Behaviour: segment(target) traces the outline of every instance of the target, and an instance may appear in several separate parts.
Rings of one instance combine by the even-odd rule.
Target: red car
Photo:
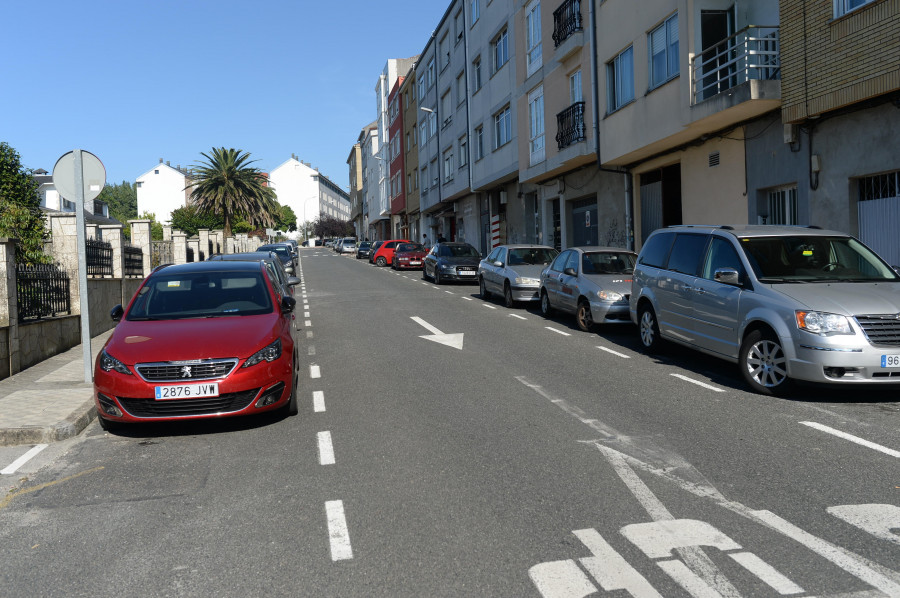
[[[392,269],[423,269],[423,260],[427,253],[423,245],[412,242],[407,243],[401,243],[397,245],[391,264]]]
[[[393,258],[397,245],[404,243],[410,243],[410,241],[405,239],[386,240],[377,250],[370,259],[371,262],[378,266],[385,266],[392,263]]]
[[[96,360],[94,374],[94,398],[101,425],[106,431],[125,423],[230,417],[280,410],[286,415],[297,414],[298,351],[291,333],[295,298],[280,296],[266,272],[265,262],[206,261],[158,268],[144,281],[126,309],[118,305],[110,312],[118,324]]]

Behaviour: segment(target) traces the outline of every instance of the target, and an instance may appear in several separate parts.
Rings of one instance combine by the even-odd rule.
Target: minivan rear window
[[[700,263],[705,254],[705,250],[709,235],[687,234],[678,234],[672,248],[667,265],[667,269],[677,272],[692,275],[698,274]]]
[[[664,267],[670,249],[675,238],[675,233],[658,233],[650,238],[641,250],[640,259],[641,264],[653,267],[660,268]]]

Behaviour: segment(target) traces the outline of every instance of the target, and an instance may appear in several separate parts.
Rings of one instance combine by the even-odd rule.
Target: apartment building
[[[353,224],[356,236],[361,239],[364,237],[365,229],[363,223],[363,175],[361,141],[358,140],[352,147],[350,152],[346,161],[349,172],[349,180],[350,220]]]
[[[384,239],[385,230],[378,230],[384,220],[380,215],[381,203],[380,197],[382,161],[377,157],[380,150],[380,141],[377,120],[370,125],[364,128],[361,134],[361,160],[363,173],[363,219],[365,234],[363,238],[367,238],[371,240]],[[373,223],[373,214],[377,215]],[[380,231],[382,236],[377,236]]]
[[[284,162],[270,172],[268,184],[275,191],[278,203],[291,207],[297,218],[297,228],[302,231],[306,223],[310,223],[321,216],[327,216],[346,221],[350,219],[351,208],[349,195],[340,187],[320,172],[309,163],[300,160],[293,154],[290,159]]]
[[[388,134],[389,135],[386,153],[386,159],[389,165],[389,181],[388,185],[390,202],[391,224],[391,238],[408,238],[409,227],[408,223],[405,186],[405,145],[403,136],[404,130],[400,88],[406,76],[402,75],[397,78],[390,92],[388,102],[389,123]]]
[[[406,74],[400,86],[402,125],[404,147],[403,154],[405,181],[406,218],[408,229],[404,232],[411,240],[422,240],[422,234],[420,224],[420,216],[418,150],[417,136],[419,113],[416,97],[416,77],[415,66],[412,66]]]

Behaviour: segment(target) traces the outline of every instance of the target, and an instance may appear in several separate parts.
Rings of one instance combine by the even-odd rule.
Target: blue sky
[[[132,0],[41,1],[0,0],[0,35],[5,51],[0,66],[0,138],[18,151],[25,167],[51,171],[58,157],[78,147],[96,154],[105,165],[108,183],[132,182],[163,158],[175,166],[196,164],[214,145],[248,150],[262,170],[270,170],[296,154],[345,189],[348,185],[347,158],[361,128],[376,118],[374,85],[387,60],[420,54],[450,3],[432,0],[255,1],[213,0],[166,0],[151,2]]]

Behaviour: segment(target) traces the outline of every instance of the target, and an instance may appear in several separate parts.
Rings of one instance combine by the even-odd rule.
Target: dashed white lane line
[[[452,291],[446,290],[445,289],[445,293],[453,295],[454,293]]]
[[[517,314],[509,314],[510,317],[516,318],[522,320],[526,320],[528,319],[524,317]]]
[[[472,301],[473,299],[470,297],[463,297],[464,300]]]
[[[619,357],[627,359],[631,357],[629,356],[624,354],[602,346],[597,346],[597,348],[608,353],[615,355]]]
[[[320,368],[318,365],[310,365],[310,376],[312,379],[316,379],[321,377],[321,373]]]
[[[307,330],[306,332],[306,336],[309,340],[309,338],[313,338],[313,331],[309,330]]]
[[[309,311],[305,311],[304,313],[304,317],[307,318],[311,317],[310,316],[310,312]]]
[[[494,310],[497,309],[496,306],[493,306],[486,303],[481,304],[486,308]]]
[[[324,391],[313,391],[313,404],[314,412],[318,413],[325,412],[326,410],[324,399]]]
[[[552,327],[546,326],[545,328],[551,331],[564,336],[571,336],[570,333],[566,333],[566,332],[556,329]]]
[[[725,390],[706,383],[701,382],[680,374],[673,374],[675,373],[669,375],[685,381],[708,389],[717,392],[725,392]]]
[[[24,464],[49,446],[48,444],[38,444],[14,461],[8,466],[2,470],[0,470],[0,475],[12,475]]]
[[[340,500],[326,502],[325,506],[329,532],[331,555],[333,561],[352,559],[353,555],[343,504]]]
[[[316,350],[314,346],[312,345],[311,344],[308,348],[308,355],[312,356],[316,354]]]
[[[846,433],[815,422],[803,421],[801,424],[852,442],[900,459],[900,452]]]
[[[317,434],[317,439],[320,462],[321,465],[330,465],[335,464],[335,458],[331,435],[329,431],[324,431]]]
[[[304,324],[306,327],[311,327],[312,325],[311,320],[306,320],[305,319]]]

